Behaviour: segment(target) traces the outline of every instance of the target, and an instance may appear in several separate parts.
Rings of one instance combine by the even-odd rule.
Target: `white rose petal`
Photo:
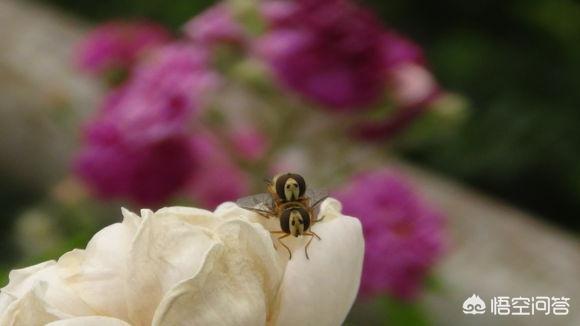
[[[55,261],[49,261],[23,269],[14,270],[9,274],[10,281],[8,285],[2,289],[2,294],[7,296],[3,300],[10,301],[13,309],[22,303],[15,302],[23,298],[38,287],[42,287],[42,291],[37,291],[36,295],[41,293],[41,299],[47,302],[55,309],[81,315],[86,314],[93,314],[94,310],[89,307],[66,283],[60,276],[60,268]],[[28,298],[33,301],[34,296]]]
[[[12,270],[9,275],[10,283],[3,288],[0,294],[0,311],[4,311],[8,306],[19,298],[23,296],[32,289],[36,280],[38,279],[38,273],[54,265],[56,261],[48,261],[22,269]]]
[[[7,326],[40,326],[55,320],[70,318],[71,316],[59,310],[46,300],[47,282],[37,282],[35,287],[26,293],[21,297],[12,302],[3,313],[0,319],[0,325]]]
[[[287,251],[280,246],[275,251],[273,243],[279,235],[271,236],[269,231],[280,230],[279,219],[267,219],[231,203],[224,203],[213,212],[194,208],[178,207],[165,208],[158,211],[142,210],[140,217],[123,209],[124,220],[105,228],[93,237],[85,250],[72,250],[56,261],[51,261],[11,272],[10,283],[0,292],[0,325],[51,326],[102,325],[121,326],[136,325],[337,325],[343,322],[358,291],[364,246],[360,224],[356,219],[341,215],[340,203],[330,198],[321,205],[320,215],[325,219],[311,227],[323,240],[314,239],[309,247],[310,261],[305,258],[304,249],[309,237],[288,237],[284,239],[294,254],[289,262]]]
[[[124,289],[125,285],[126,263],[131,242],[141,223],[141,219],[135,214],[123,209],[124,218],[122,223],[116,223],[107,227],[95,234],[84,250],[74,250],[63,255],[58,262],[62,279],[88,304],[96,311],[102,314],[116,316],[127,320],[127,299]],[[108,297],[108,300],[103,300],[103,297]]]
[[[277,259],[268,237],[262,232],[247,222],[239,220],[230,220],[220,225],[216,230],[223,242],[223,246],[213,248],[206,257],[202,269],[192,278],[184,282],[172,290],[161,305],[153,325],[263,325],[266,321],[270,302],[274,301],[284,271],[277,267]]]
[[[80,317],[55,321],[48,324],[45,326],[129,326],[131,325],[122,320],[115,318],[99,316],[90,316],[86,317]]]
[[[294,252],[292,260],[288,263],[282,286],[281,294],[280,311],[277,319],[274,324],[279,326],[288,325],[340,325],[346,317],[357,295],[360,281],[364,250],[364,244],[361,225],[358,219],[340,215],[340,205],[335,199],[328,199],[323,204],[319,216],[325,216],[323,221],[314,225],[311,229],[320,236],[321,240],[314,239],[309,248],[310,261],[306,259],[302,245]],[[305,238],[297,241],[305,242]]]
[[[210,223],[212,217],[211,212],[200,210],[193,211],[189,214],[183,214],[182,209],[173,210],[169,209],[164,209],[145,219],[133,242],[127,261],[128,269],[125,278],[128,294],[129,319],[141,326],[151,324],[155,310],[161,301],[165,293],[178,283],[193,276],[201,268],[206,253],[220,242],[210,229],[193,223],[200,220],[204,223]]]

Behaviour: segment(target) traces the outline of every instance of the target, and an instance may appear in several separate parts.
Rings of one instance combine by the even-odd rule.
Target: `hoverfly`
[[[306,191],[306,183],[301,175],[290,173],[275,176],[272,180],[266,180],[268,193],[243,198],[238,200],[238,204],[245,209],[252,211],[266,218],[275,217],[280,220],[280,231],[270,231],[271,234],[282,234],[276,240],[288,251],[290,260],[292,257],[292,252],[286,244],[281,240],[289,236],[311,236],[305,247],[306,258],[309,259],[308,248],[314,237],[320,240],[322,239],[310,229],[312,225],[323,220],[324,217],[316,219],[316,207],[328,196],[324,196],[319,192],[311,191]],[[310,200],[315,200],[314,204],[310,205]]]
[[[271,180],[265,180],[268,192],[276,203],[280,204],[288,202],[299,201],[303,202],[305,198],[306,188],[306,184],[304,179],[301,175],[294,173],[284,173],[276,176]]]

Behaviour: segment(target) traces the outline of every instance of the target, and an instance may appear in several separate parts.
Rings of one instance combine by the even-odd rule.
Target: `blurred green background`
[[[445,0],[434,2],[402,0],[368,0],[362,2],[376,11],[386,24],[395,28],[417,41],[424,47],[435,75],[446,89],[465,95],[470,101],[472,112],[467,122],[453,137],[433,139],[418,146],[409,146],[399,149],[407,158],[457,179],[576,232],[580,229],[580,223],[576,212],[580,210],[580,31],[580,3],[566,0],[474,1]],[[112,18],[148,18],[165,23],[177,31],[182,24],[213,1],[178,0],[167,2],[159,0],[93,1],[58,0],[43,0],[95,23]]]

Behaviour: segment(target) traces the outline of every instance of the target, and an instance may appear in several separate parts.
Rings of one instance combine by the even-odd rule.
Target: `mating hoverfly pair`
[[[282,234],[276,240],[288,251],[290,260],[292,257],[292,252],[286,244],[281,240],[289,236],[311,236],[305,247],[305,254],[307,259],[309,259],[308,248],[314,237],[321,240],[319,236],[311,230],[312,225],[323,220],[324,217],[316,219],[316,207],[327,197],[311,190],[307,191],[305,181],[303,177],[294,173],[286,173],[275,176],[272,180],[266,180],[267,188],[267,193],[246,197],[238,200],[238,204],[243,208],[256,213],[266,218],[274,217],[279,219],[281,231],[269,231],[273,234]]]

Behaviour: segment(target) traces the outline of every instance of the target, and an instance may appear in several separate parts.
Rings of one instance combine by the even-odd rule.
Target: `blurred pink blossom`
[[[390,76],[390,82],[391,90],[395,103],[401,107],[411,107],[417,105],[428,105],[430,101],[434,100],[436,95],[440,90],[432,75],[425,67],[414,64],[404,64],[394,68]]]
[[[443,215],[419,196],[404,176],[393,170],[382,169],[358,174],[351,182],[333,194],[342,202],[345,214],[359,217],[363,225],[366,247],[361,288],[361,295],[368,296],[388,294],[405,299],[412,299],[417,296],[423,285],[423,281],[429,270],[442,255],[445,243]]]
[[[131,81],[131,86],[135,94],[139,95],[150,103],[170,108],[164,111],[164,115],[178,115],[184,111],[199,111],[203,105],[211,96],[211,92],[220,85],[221,79],[219,75],[210,68],[211,60],[209,51],[202,47],[185,42],[177,42],[158,49],[150,55],[148,59],[141,64],[136,71]]]
[[[251,126],[245,126],[243,127],[238,127],[232,131],[229,135],[230,140],[237,155],[239,155],[243,160],[252,161],[258,160],[263,157],[269,147],[269,143],[266,135],[256,128]]]
[[[121,135],[112,133],[99,138],[94,136],[87,140],[88,144],[77,155],[75,165],[75,171],[90,187],[94,194],[103,199],[125,198],[142,205],[157,205],[164,201],[178,189],[183,186],[189,175],[194,168],[197,160],[191,153],[188,139],[183,134],[164,138],[141,147],[137,147],[125,141]]]
[[[420,47],[410,40],[390,30],[383,35],[383,59],[387,81],[387,91],[396,110],[382,119],[358,122],[353,131],[354,135],[361,139],[372,140],[378,140],[389,139],[405,129],[422,115],[439,96],[443,92],[426,66],[426,60]]]
[[[439,88],[432,75],[426,66],[426,61],[422,49],[416,44],[410,40],[393,31],[388,31],[383,36],[383,58],[387,73],[389,90],[395,102],[398,107],[411,107],[419,104],[426,105],[425,100],[433,97],[433,94],[438,92]]]
[[[162,47],[151,53],[148,59],[140,63],[136,68],[133,76],[126,85],[113,91],[105,100],[95,122],[98,126],[107,124],[115,127],[125,138],[137,143],[142,142],[146,143],[179,132],[186,132],[191,120],[200,109],[204,101],[204,97],[209,95],[219,84],[219,76],[209,69],[209,55],[204,49],[185,43],[175,43]]]
[[[181,189],[199,164],[200,158],[196,158],[191,145],[190,125],[202,101],[202,97],[218,83],[217,77],[208,68],[207,55],[204,50],[188,44],[177,43],[157,49],[148,59],[136,67],[134,75],[127,84],[115,90],[105,99],[99,112],[93,120],[89,121],[84,130],[84,144],[75,160],[75,170],[97,195],[104,198],[127,198],[137,203],[151,205],[160,204]]]
[[[346,0],[300,0],[292,2],[276,2],[262,9],[270,20],[270,27],[266,34],[257,41],[255,52],[269,63],[278,79],[288,88],[297,92],[307,99],[333,110],[350,111],[373,104],[378,101],[384,92],[386,77],[384,71],[382,52],[382,30],[372,13],[358,7],[353,3]]]
[[[185,191],[193,199],[199,202],[203,207],[210,208],[214,208],[221,203],[237,199],[248,194],[250,186],[247,175],[231,159],[231,158],[221,145],[215,136],[208,133],[200,132],[193,138],[192,145],[193,150],[197,157],[202,158],[200,165],[194,172],[189,179]]]
[[[272,0],[268,1],[263,1],[260,8],[260,13],[264,16],[266,20],[270,22],[273,26],[280,25],[291,19],[298,9],[299,8],[294,1],[282,0]]]
[[[218,3],[191,19],[184,27],[185,34],[194,41],[200,44],[212,46],[221,43],[242,44],[244,39],[244,32],[242,27],[235,21],[231,12],[225,3]]]
[[[425,65],[425,58],[421,47],[409,39],[404,37],[395,31],[390,30],[384,33],[382,37],[383,55],[383,59],[386,69],[392,69],[402,64],[407,64],[412,63],[420,65]]]
[[[91,73],[102,74],[116,69],[125,70],[130,70],[140,57],[146,52],[170,41],[171,37],[170,33],[162,26],[154,23],[146,22],[130,22],[114,21],[99,26],[86,36],[77,46],[75,54],[75,60],[78,67],[83,70]]]
[[[351,134],[357,138],[362,140],[373,141],[378,141],[393,138],[406,129],[430,109],[429,105],[437,99],[438,99],[441,94],[439,88],[411,106],[397,108],[395,112],[380,120],[360,121],[351,129]]]

